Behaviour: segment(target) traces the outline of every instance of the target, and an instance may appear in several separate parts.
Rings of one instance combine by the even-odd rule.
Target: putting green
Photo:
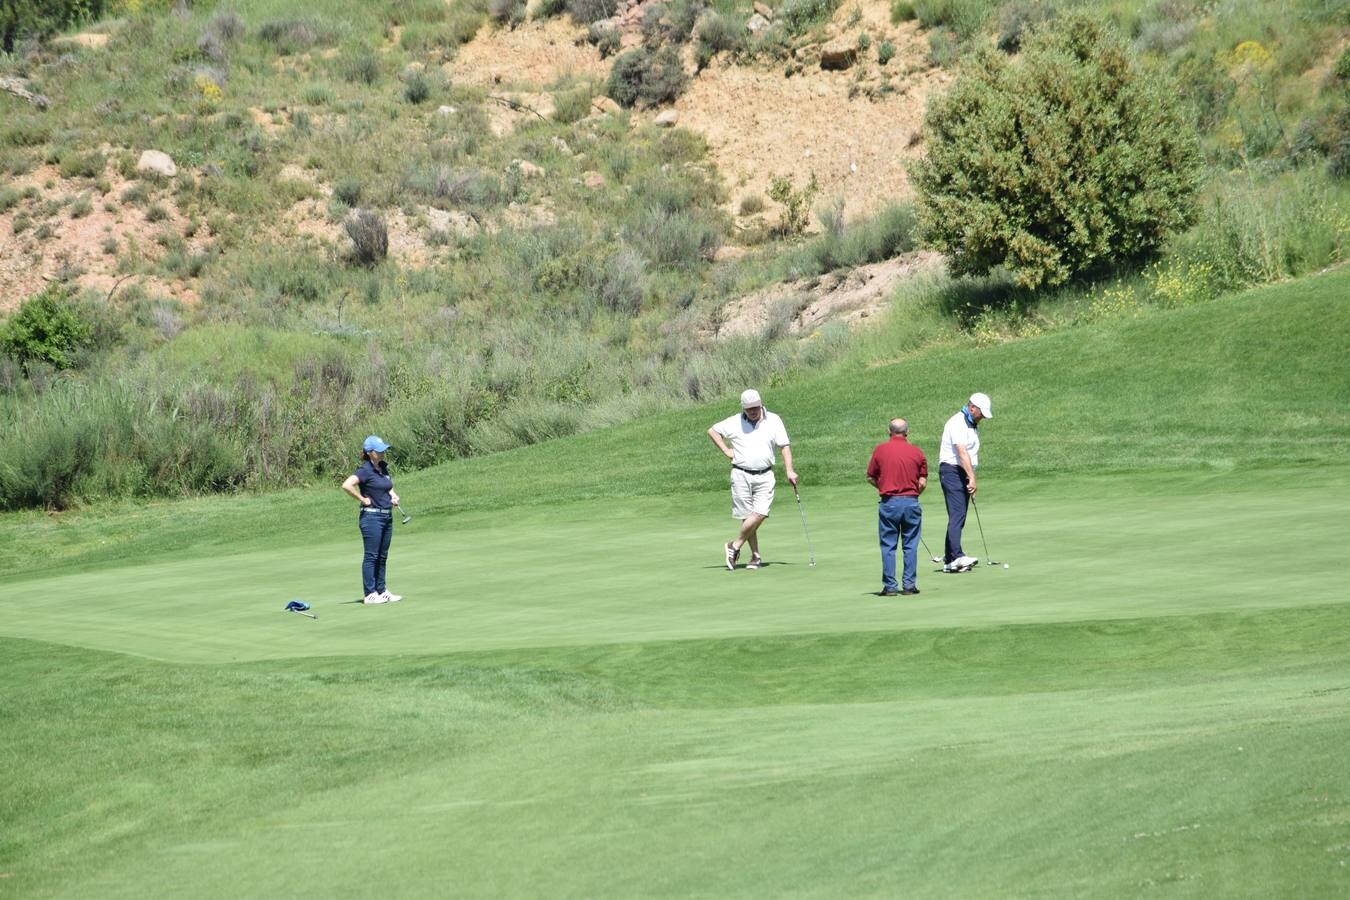
[[[360,545],[354,522],[348,540],[86,572],[25,582],[21,595],[9,599],[0,634],[186,662],[217,662],[302,656],[437,653],[544,646],[1105,619],[1341,602],[1324,562],[1340,553],[1333,523],[1350,504],[1350,469],[1332,469],[1311,480],[1303,475],[1150,476],[986,484],[980,513],[992,553],[1011,566],[943,577],[921,552],[920,597],[881,601],[873,492],[865,485],[804,492],[818,566],[812,569],[790,492],[762,531],[767,568],[729,573],[718,561],[718,546],[734,532],[724,495],[580,503],[419,520],[397,531],[391,554],[390,586],[408,598],[399,604],[368,608],[357,604]],[[926,495],[926,543],[940,552],[945,518],[939,491]],[[290,598],[312,603],[317,622],[281,612]],[[980,532],[972,515],[966,531],[966,550],[982,556]]]

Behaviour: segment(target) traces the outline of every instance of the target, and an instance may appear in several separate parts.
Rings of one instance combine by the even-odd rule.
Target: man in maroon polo
[[[928,471],[926,457],[920,449],[907,441],[908,423],[902,419],[894,419],[889,424],[890,439],[876,446],[867,467],[867,480],[879,490],[878,526],[883,568],[883,589],[880,596],[917,595],[919,591],[916,585],[917,552],[920,536],[922,511],[918,499],[926,486]],[[903,553],[902,588],[896,582],[896,559],[897,537]]]

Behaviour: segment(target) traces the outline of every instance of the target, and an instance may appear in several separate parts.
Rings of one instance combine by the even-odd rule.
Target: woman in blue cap
[[[379,436],[371,435],[365,439],[363,446],[362,463],[355,472],[344,481],[342,489],[361,503],[358,524],[363,538],[364,550],[362,565],[363,604],[376,604],[400,601],[401,596],[386,591],[385,573],[389,547],[393,530],[392,508],[401,502],[394,488],[384,456],[389,447]]]

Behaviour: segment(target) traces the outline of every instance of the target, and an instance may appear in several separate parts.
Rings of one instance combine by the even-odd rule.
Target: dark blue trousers
[[[903,562],[903,588],[908,589],[916,587],[917,550],[920,540],[922,510],[916,497],[902,496],[881,498],[878,508],[878,527],[883,569],[883,589],[897,591],[896,570],[897,537],[902,550]]]
[[[363,540],[362,578],[364,594],[381,593],[386,589],[385,573],[388,554],[393,531],[393,516],[389,511],[369,512],[358,512],[358,522]]]
[[[964,555],[961,542],[963,529],[968,515],[969,495],[966,489],[968,478],[963,468],[942,462],[939,467],[939,477],[948,515],[948,523],[945,542],[944,562],[950,562]]]

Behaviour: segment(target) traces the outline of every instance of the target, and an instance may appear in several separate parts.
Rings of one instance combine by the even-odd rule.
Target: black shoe
[[[900,593],[904,595],[918,595],[921,591],[916,587],[904,588]]]
[[[891,597],[898,596],[900,592],[894,589],[883,589],[879,594],[879,596],[884,597]]]

